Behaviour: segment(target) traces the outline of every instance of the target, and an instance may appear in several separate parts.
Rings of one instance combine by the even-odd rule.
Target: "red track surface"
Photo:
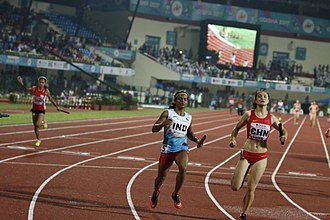
[[[31,125],[7,126],[0,126],[0,207],[1,219],[154,219],[237,219],[246,187],[237,192],[230,190],[230,180],[234,167],[238,160],[238,156],[228,159],[238,152],[239,148],[228,148],[228,137],[238,117],[228,115],[227,111],[213,111],[193,114],[196,135],[208,134],[205,147],[196,150],[193,143],[189,144],[192,149],[189,155],[190,162],[185,183],[180,194],[183,204],[182,210],[174,209],[170,195],[173,190],[177,168],[174,164],[161,190],[158,207],[150,209],[149,201],[153,188],[162,137],[162,132],[151,134],[151,127],[158,116],[133,117],[102,120],[80,121],[61,123],[49,123],[49,129],[41,131],[42,147],[34,149],[34,136]],[[301,125],[294,125],[290,114],[282,117],[290,138],[284,146],[280,145],[277,132],[272,133],[269,142],[269,157],[267,169],[257,189],[255,200],[248,214],[249,219],[330,219],[330,186],[329,162],[326,153],[329,149],[329,139],[322,141],[323,133],[329,125],[324,117],[319,119],[320,127],[311,128],[307,120]],[[239,147],[243,144],[246,134],[243,130],[238,137]]]

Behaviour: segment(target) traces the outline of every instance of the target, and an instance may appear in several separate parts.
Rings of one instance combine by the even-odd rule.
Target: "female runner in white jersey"
[[[243,186],[244,180],[249,171],[250,171],[247,184],[247,190],[243,202],[242,211],[240,217],[242,220],[246,220],[246,214],[251,206],[253,201],[256,188],[266,168],[267,162],[267,142],[272,126],[278,131],[280,121],[266,109],[269,102],[269,94],[265,91],[258,91],[255,96],[254,105],[254,109],[250,110],[245,113],[232,131],[229,146],[233,148],[237,146],[236,138],[240,129],[247,124],[247,139],[242,149],[239,161],[235,169],[231,182],[231,186],[234,191],[238,190]],[[283,127],[283,136],[279,139],[284,143],[288,135],[287,131]]]
[[[316,101],[313,101],[310,106],[309,109],[310,123],[311,127],[314,127],[316,119],[317,113],[319,111],[319,107],[316,103]]]
[[[301,108],[301,104],[300,104],[299,100],[296,100],[296,101],[293,106],[294,112],[294,124],[298,124],[298,120],[300,115]]]
[[[152,132],[159,132],[164,126],[164,135],[163,144],[161,148],[161,154],[159,160],[158,173],[154,183],[154,191],[151,198],[151,208],[155,208],[157,206],[158,198],[160,192],[159,190],[167,175],[173,162],[177,164],[179,171],[177,174],[175,188],[172,194],[172,198],[174,203],[174,207],[180,209],[182,206],[178,193],[182,186],[185,178],[186,169],[188,164],[188,150],[187,137],[192,141],[196,143],[198,148],[203,146],[206,136],[204,135],[202,139],[197,139],[194,134],[192,126],[192,116],[185,111],[185,107],[187,106],[188,98],[187,92],[183,91],[179,91],[174,94],[174,103],[170,106],[168,110],[163,111],[159,118],[152,127]]]

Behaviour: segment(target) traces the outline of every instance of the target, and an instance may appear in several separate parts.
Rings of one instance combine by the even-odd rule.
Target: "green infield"
[[[70,114],[66,114],[61,112],[57,112],[54,107],[47,108],[46,117],[47,122],[54,122],[67,121],[89,119],[114,118],[119,117],[127,117],[149,115],[160,115],[164,109],[155,109],[147,108],[149,109],[131,110],[105,111],[89,110],[64,109],[70,111]],[[10,115],[10,117],[6,117],[0,118],[0,125],[21,124],[25,124],[32,123],[31,113],[29,111],[31,105],[19,104],[0,104],[0,113],[5,113]],[[211,111],[206,108],[187,108],[187,112],[191,113],[194,112],[200,112]],[[155,116],[155,121],[157,118]],[[24,111],[24,113],[21,112]]]

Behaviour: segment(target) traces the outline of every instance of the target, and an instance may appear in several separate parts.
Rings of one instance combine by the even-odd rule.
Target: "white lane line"
[[[131,211],[133,215],[136,220],[140,220],[140,218],[135,208],[134,204],[132,200],[131,192],[131,188],[136,178],[144,171],[150,167],[155,165],[159,163],[157,162],[155,162],[151,164],[144,167],[131,178],[127,186],[126,193],[127,200],[130,207]],[[234,122],[229,124],[220,126],[214,128],[203,130],[204,131],[195,132],[196,134],[213,130],[228,126],[233,125],[238,123],[236,122]],[[224,136],[208,142],[204,144],[204,146],[210,144],[230,136],[231,135],[226,135]],[[197,149],[197,147],[193,147],[189,149],[189,151],[193,151],[193,150]]]
[[[296,203],[284,192],[281,189],[278,185],[275,178],[276,178],[277,173],[283,162],[290,149],[301,129],[306,119],[306,115],[305,117],[300,125],[291,141],[287,147],[281,158],[272,175],[271,179],[274,186],[281,195],[288,201],[297,208],[306,214],[315,219],[319,220],[319,218],[314,215],[303,208]]]
[[[161,140],[157,141],[141,145],[140,145],[126,149],[111,153],[92,158],[85,160],[79,162],[62,169],[55,173],[42,183],[35,193],[31,201],[29,208],[28,216],[28,220],[32,220],[33,218],[35,205],[37,200],[40,193],[47,184],[53,179],[57,176],[64,172],[81,164],[85,163],[99,159],[129,151],[141,148],[147,146],[160,143],[163,141]],[[207,129],[208,131],[213,130],[224,127],[234,124],[236,124],[236,122],[228,124],[219,126],[209,129]],[[134,134],[136,135],[122,136],[124,137],[112,138],[115,139],[119,139],[128,138],[134,136],[139,136],[142,134]],[[147,133],[141,133],[144,134],[150,134],[150,132],[145,132]],[[103,142],[107,140],[102,140],[104,141],[95,141],[98,142]],[[221,121],[223,120],[219,120],[217,121]],[[87,143],[90,144],[92,143]],[[23,154],[22,157],[24,156]]]
[[[328,163],[328,166],[330,170],[330,162],[329,155],[326,144],[324,140],[323,133],[320,126],[319,120],[317,117],[317,123],[321,138],[325,153]]]
[[[65,135],[66,139],[68,137],[70,137],[82,136],[90,134],[95,134],[109,132],[125,130],[130,129],[135,129],[139,128],[148,127],[152,126],[152,124],[146,124],[138,126],[134,126],[119,128],[110,129],[94,131],[86,132],[82,132],[73,134],[69,134]],[[0,146],[2,146],[10,144],[17,144],[29,142],[34,142],[35,140],[36,139],[32,139],[28,140],[20,141],[4,143],[0,144]],[[46,138],[42,138],[42,140],[49,140],[53,139],[62,138],[62,135],[58,135],[60,136],[55,136]],[[232,118],[228,118],[216,120],[214,121],[226,121],[232,119],[236,117],[230,117]],[[208,121],[204,122],[203,122],[195,124],[196,125],[201,125],[209,123]],[[1,160],[0,162],[1,164]],[[140,121],[141,123],[141,120]]]
[[[140,120],[129,121],[111,122],[96,124],[89,124],[81,125],[69,126],[53,128],[43,129],[40,130],[41,132],[61,130],[69,129],[84,128],[91,127],[95,127],[111,125],[115,125],[133,123],[137,123],[141,122],[141,118]],[[32,133],[35,131],[31,130],[26,130],[24,131],[18,131],[14,132],[0,133],[0,136],[7,135],[12,135],[28,133]],[[147,119],[144,121],[150,121],[155,119]]]
[[[92,158],[81,161],[77,163],[73,164],[58,171],[45,180],[39,187],[34,194],[34,195],[30,203],[28,214],[28,220],[32,220],[34,215],[34,210],[36,202],[41,192],[49,182],[57,176],[66,171],[70,169],[80,165],[86,163],[99,159],[118,154],[137,149],[145,147],[151,145],[156,144],[162,142],[160,141],[157,141],[153,142],[137,146],[118,151],[111,153]]]
[[[72,155],[87,155],[85,156],[90,155],[92,154],[89,152],[84,152],[70,151],[61,151],[61,153]]]
[[[34,148],[32,147],[16,146],[7,146],[8,149],[12,149],[27,150],[34,150]]]
[[[316,177],[317,175],[312,173],[308,173],[294,172],[288,172],[288,174],[292,175],[301,176],[305,176]]]
[[[40,151],[27,154],[20,155],[13,157],[0,160],[0,164],[1,163],[21,158],[31,156],[38,154],[53,152],[69,149],[83,146],[88,145],[100,143],[109,141],[118,140],[119,140],[132,137],[141,136],[146,134],[150,134],[150,132],[146,132],[142,133],[136,134],[114,138],[99,140],[68,146],[53,149]],[[141,125],[143,126],[128,127],[124,128],[112,129],[97,131],[80,133],[68,135],[66,137],[78,136],[82,135],[91,134],[102,133],[112,131],[117,131],[130,129],[134,129],[138,127],[147,127],[152,125]],[[53,136],[55,137],[45,138],[43,140],[51,139],[55,139],[59,137],[60,136]],[[205,122],[203,123],[199,123],[195,124],[196,126],[201,124],[205,124]],[[223,126],[219,126],[214,128],[215,129],[222,127]],[[219,121],[224,121],[222,120],[216,120]],[[23,142],[28,142],[26,141],[20,141]],[[227,120],[229,119],[225,119],[223,120]],[[230,125],[234,123],[229,124]],[[213,129],[208,129],[211,130]],[[14,142],[17,143],[19,142]],[[1,143],[0,146],[2,145]]]
[[[112,122],[106,122],[98,124],[91,124],[79,125],[69,126],[54,128],[49,128],[45,130],[41,129],[40,132],[50,131],[63,130],[68,129],[72,129],[84,127],[84,128],[91,127],[95,127],[111,125],[127,124],[132,123],[137,123],[141,122],[141,119],[137,119],[137,120],[124,121]],[[4,133],[0,133],[0,136],[8,135],[12,135],[28,133],[32,133],[35,131],[31,130],[26,130],[24,131],[10,132]],[[205,117],[197,118],[199,119],[203,119],[216,118],[214,117],[220,118],[225,116],[218,117],[220,116],[209,116]],[[155,120],[151,118],[149,119],[145,119],[142,121],[153,121]],[[231,120],[227,118],[223,120]],[[205,123],[207,123],[206,121]]]
[[[136,157],[126,156],[117,156],[118,159],[132,160],[137,161],[145,161],[145,158]]]
[[[214,197],[211,192],[209,187],[208,182],[209,178],[214,171],[219,168],[232,159],[240,153],[240,151],[238,151],[230,157],[215,167],[211,170],[209,172],[206,176],[204,183],[206,191],[210,198],[213,202],[223,214],[225,214],[229,219],[234,220],[236,219],[224,209],[218,202]],[[282,124],[285,124],[293,118],[291,117],[286,121]],[[244,131],[246,128],[240,131],[239,132],[239,133]],[[275,129],[274,129],[270,131],[272,132],[271,133],[275,131]]]

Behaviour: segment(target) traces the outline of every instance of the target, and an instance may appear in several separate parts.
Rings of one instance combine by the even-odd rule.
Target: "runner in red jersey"
[[[41,75],[38,79],[38,86],[34,86],[30,88],[25,87],[25,86],[22,79],[19,75],[17,79],[19,83],[23,86],[26,92],[30,92],[33,97],[32,104],[32,108],[31,110],[32,114],[32,118],[34,127],[34,131],[37,139],[34,146],[38,147],[42,144],[41,143],[39,131],[43,121],[44,123],[44,128],[47,128],[47,124],[45,122],[46,101],[46,97],[50,100],[53,105],[57,108],[57,111],[61,111],[61,108],[57,105],[55,101],[52,97],[49,90],[46,86],[47,80],[47,78]]]
[[[235,169],[231,182],[231,186],[234,191],[238,190],[243,186],[244,180],[249,171],[249,175],[247,183],[247,190],[243,202],[242,211],[240,217],[242,220],[246,219],[246,214],[251,206],[253,201],[256,188],[266,168],[268,155],[267,146],[267,142],[270,132],[273,126],[276,130],[280,130],[279,125],[280,121],[272,114],[268,111],[267,107],[270,98],[268,93],[265,91],[258,91],[255,96],[254,105],[254,109],[245,112],[240,120],[232,131],[229,146],[233,148],[237,146],[236,138],[240,129],[246,125],[247,127],[247,139],[243,147],[240,155],[240,159]],[[288,133],[283,127],[283,136],[279,138],[283,143],[287,139]]]
[[[237,102],[237,107],[238,121],[240,119],[244,112],[244,107],[243,100],[241,97]]]

